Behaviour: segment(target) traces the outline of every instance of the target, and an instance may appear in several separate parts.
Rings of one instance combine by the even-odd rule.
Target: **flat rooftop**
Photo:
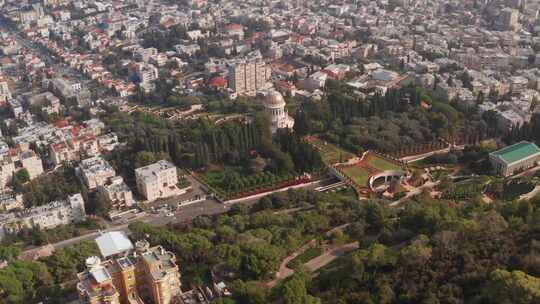
[[[165,160],[161,160],[157,162],[144,167],[138,168],[135,170],[135,174],[140,177],[146,180],[147,179],[155,178],[160,172],[173,168],[175,168],[174,164],[172,162]]]
[[[511,145],[499,150],[491,153],[496,156],[507,164],[511,164],[534,155],[536,154],[540,154],[540,148],[536,144],[524,141]]]
[[[133,249],[133,245],[124,232],[120,231],[111,231],[103,234],[96,238],[95,242],[96,242],[101,253],[104,258]]]

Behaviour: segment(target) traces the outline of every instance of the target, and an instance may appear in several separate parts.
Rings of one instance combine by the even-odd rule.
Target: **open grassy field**
[[[345,174],[360,186],[365,187],[363,186],[367,187],[367,184],[369,180],[370,174],[363,168],[359,166],[355,165],[353,166],[343,167],[342,170]]]
[[[390,161],[376,155],[371,155],[367,160],[368,165],[373,168],[379,171],[394,170],[398,170],[403,169],[398,165]]]

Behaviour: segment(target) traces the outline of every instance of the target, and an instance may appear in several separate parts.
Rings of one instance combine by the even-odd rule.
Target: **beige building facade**
[[[137,241],[134,249],[128,238],[116,232],[112,232],[102,238],[98,244],[103,255],[108,255],[102,249],[108,250],[107,247],[119,249],[114,251],[103,262],[98,256],[89,257],[86,261],[86,270],[78,274],[79,282],[77,286],[80,302],[84,304],[141,304],[145,303],[162,304],[169,304],[176,303],[182,292],[181,289],[180,274],[175,255],[160,246],[151,247],[147,241]]]

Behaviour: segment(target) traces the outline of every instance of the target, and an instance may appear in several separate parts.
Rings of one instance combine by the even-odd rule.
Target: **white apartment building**
[[[14,118],[19,118],[20,115],[23,114],[24,110],[20,101],[16,99],[9,99],[8,102],[9,108]]]
[[[148,62],[151,57],[158,55],[158,50],[155,48],[154,48],[150,47],[152,48],[141,49],[137,50],[134,55],[134,57],[136,60],[140,60],[144,62]]]
[[[17,212],[0,215],[0,240],[7,234],[13,234],[18,232],[23,229],[30,229],[34,228],[43,229],[51,229],[63,225],[84,221],[86,216],[84,201],[81,194],[74,194],[65,200],[59,201],[54,201],[46,205],[32,208]]]
[[[98,144],[100,149],[103,150],[108,151],[112,151],[120,144],[117,135],[113,132],[106,134],[97,137]]]
[[[228,78],[229,86],[236,94],[245,95],[255,95],[257,91],[265,89],[271,76],[271,67],[261,60],[253,60],[245,62],[237,63],[229,69],[229,73]]]
[[[0,104],[6,103],[12,98],[7,81],[0,75]]]
[[[30,150],[22,151],[19,155],[19,159],[21,163],[23,168],[26,169],[28,173],[31,180],[37,177],[43,173],[44,172],[42,160],[41,159],[34,151]]]
[[[197,53],[200,49],[200,46],[197,44],[193,44],[191,45],[175,45],[174,48],[177,53],[181,55],[189,56],[190,57]]]
[[[40,106],[41,111],[48,114],[59,113],[61,107],[60,103],[60,99],[49,92],[46,92],[41,94],[35,95],[29,98],[28,101],[31,105]]]
[[[76,151],[75,145],[73,140],[68,141],[63,141],[58,143],[54,143],[49,146],[49,157],[55,166],[57,166],[65,162],[70,162],[78,159],[79,154],[77,149]]]
[[[16,171],[15,169],[15,165],[8,156],[3,158],[4,159],[0,159],[0,189],[5,189],[11,181],[13,177],[14,172]]]
[[[142,85],[147,85],[151,83],[158,78],[159,75],[158,70],[154,65],[150,64],[147,64],[141,63],[137,65],[136,73],[139,78]]]
[[[66,0],[43,0],[43,5],[46,6],[55,7],[63,5],[67,5],[72,1]]]
[[[497,20],[496,21],[497,28],[502,31],[514,31],[519,29],[519,11],[515,9],[509,8],[506,8],[502,9],[500,14]]]
[[[36,21],[42,17],[44,16],[44,12],[43,8],[40,3],[36,3],[31,6],[32,7],[28,7],[19,10],[19,16],[18,16],[21,23],[26,24]]]
[[[105,124],[100,120],[96,118],[92,118],[94,119],[87,120],[83,122],[83,124],[87,133],[94,135],[98,135],[102,133],[105,128]]]
[[[528,81],[525,77],[519,76],[513,76],[515,77],[510,77],[510,92],[513,94],[519,94],[526,90],[528,86]]]
[[[100,194],[104,198],[110,203],[114,209],[121,209],[127,207],[131,207],[134,203],[134,201],[131,189],[126,184],[121,176],[116,176],[109,179],[105,184],[98,186],[98,190]]]
[[[23,200],[23,196],[20,194],[16,194],[13,192],[2,192],[4,193],[0,193],[0,212],[8,212],[15,209],[23,209],[24,207]]]
[[[178,193],[178,189],[176,186],[178,180],[176,167],[169,161],[165,160],[161,160],[156,163],[136,169],[135,172],[137,186],[139,191],[148,201],[152,201],[161,198],[167,197]]]
[[[165,65],[166,64],[168,59],[166,55],[163,53],[161,53],[151,57],[150,60],[151,63],[156,65],[160,67]]]
[[[77,167],[76,172],[79,177],[87,187],[90,191],[106,183],[108,179],[113,177],[116,175],[115,171],[109,163],[100,156],[96,156],[81,161],[80,165]]]
[[[2,141],[2,135],[0,130],[0,157],[2,157],[8,154],[9,150],[9,147],[6,142]]]
[[[26,169],[29,175],[30,180],[34,179],[40,175],[44,172],[42,161],[38,155],[34,151],[27,149],[21,149],[19,150],[11,150],[16,153],[12,153],[7,155],[0,159],[0,190],[6,188],[8,184],[12,181],[13,175],[20,170]]]
[[[54,165],[58,166],[65,162],[77,161],[85,157],[89,157],[96,156],[100,154],[100,149],[97,138],[91,134],[80,136],[80,137],[54,143],[49,146],[49,157]]]

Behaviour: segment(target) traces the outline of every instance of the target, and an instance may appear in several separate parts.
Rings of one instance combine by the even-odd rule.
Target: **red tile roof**
[[[226,79],[225,78],[220,76],[215,76],[217,77],[212,78],[210,82],[210,86],[213,87],[226,87],[227,83]]]
[[[232,23],[224,26],[225,30],[230,31],[235,31],[243,29],[241,28],[243,27],[239,24],[235,23]]]

